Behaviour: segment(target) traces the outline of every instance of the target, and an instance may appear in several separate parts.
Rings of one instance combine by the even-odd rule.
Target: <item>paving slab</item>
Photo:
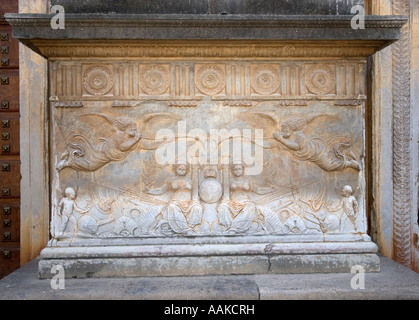
[[[38,257],[11,274],[0,280],[0,300],[175,300],[277,300],[288,299],[309,300],[380,299],[393,300],[397,299],[408,300],[419,300],[419,274],[398,264],[390,259],[381,256],[381,271],[377,273],[364,273],[364,289],[353,289],[350,281],[361,286],[360,273],[334,274],[282,274],[248,275],[201,276],[185,277],[153,277],[65,279],[64,289],[53,289],[49,279],[42,280],[38,278]]]
[[[0,300],[76,300],[194,300],[206,299],[223,300],[254,300],[259,298],[259,292],[253,276],[214,276],[170,277],[100,278],[70,279],[65,279],[64,289],[53,289],[51,283],[58,284],[56,280],[38,279],[38,263],[40,259],[36,258],[0,281]]]
[[[296,277],[281,274],[277,275],[256,275],[255,280],[258,286],[260,293],[260,299],[265,300],[271,299],[273,300],[288,299],[311,300],[316,299],[339,300],[355,299],[370,300],[415,300],[419,299],[419,274],[385,257],[380,257],[380,272],[368,273],[361,274],[355,269],[354,273],[324,274],[301,274]]]

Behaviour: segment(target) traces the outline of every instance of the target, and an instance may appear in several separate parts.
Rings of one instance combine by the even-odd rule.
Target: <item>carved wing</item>
[[[323,114],[314,114],[306,118],[307,124],[320,117],[326,116],[325,117],[337,119],[339,117],[335,114],[325,114],[321,113]]]
[[[113,119],[109,116],[105,114],[101,113],[86,113],[88,114],[84,114],[80,115],[80,117],[89,116],[96,116],[101,118],[107,121],[109,124],[114,125],[114,123]]]
[[[174,124],[182,118],[176,114],[170,113],[150,113],[142,116],[140,120],[139,131],[142,136],[138,145],[140,149],[153,150],[157,148],[161,143],[161,141],[155,141],[155,137],[158,130],[162,128],[166,128]]]
[[[162,123],[172,123],[181,119],[182,118],[178,115],[171,113],[165,112],[167,113],[164,112],[160,113],[154,113],[143,115],[141,118],[140,130],[155,129],[161,128]]]
[[[236,120],[225,125],[224,129],[228,130],[237,129],[243,129],[243,128],[256,130],[257,129],[263,129],[263,145],[259,145],[262,147],[268,149],[275,147],[280,147],[280,143],[273,138],[273,133],[278,130],[279,119],[274,113],[256,112],[245,112],[247,113],[240,114]],[[250,142],[255,143],[253,140]]]
[[[353,190],[353,194],[352,195],[358,200],[362,194],[361,191],[361,187],[357,186],[359,187],[357,187]]]
[[[280,121],[277,115],[273,113],[261,112],[247,112],[239,115],[239,119],[249,125],[254,129],[264,129],[264,136],[267,140],[273,137],[273,133],[277,131]]]

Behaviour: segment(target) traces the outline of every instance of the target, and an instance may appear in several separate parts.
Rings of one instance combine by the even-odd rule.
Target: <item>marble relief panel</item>
[[[105,238],[134,237],[163,237],[334,234],[362,234],[366,232],[364,169],[364,62],[355,60],[341,61],[177,61],[144,61],[102,62],[55,61],[51,63],[51,108],[52,122],[51,183],[53,207],[50,233],[56,238],[82,237]]]

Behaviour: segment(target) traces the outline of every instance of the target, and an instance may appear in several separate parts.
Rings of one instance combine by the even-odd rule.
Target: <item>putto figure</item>
[[[125,117],[118,117],[112,118],[103,114],[93,114],[102,117],[111,123],[115,133],[109,138],[101,138],[94,142],[91,141],[83,135],[75,133],[71,134],[68,140],[66,148],[61,156],[56,168],[59,171],[67,167],[77,170],[84,171],[94,171],[113,161],[120,161],[126,158],[132,148],[137,144],[141,137],[140,131],[138,132],[136,124],[132,119]]]
[[[342,207],[343,211],[348,218],[349,220],[352,224],[355,230],[356,232],[357,230],[356,222],[358,215],[359,211],[359,207],[358,203],[356,199],[353,195],[353,191],[351,186],[347,185],[346,185],[342,188],[341,192],[342,198]]]
[[[69,187],[67,189],[66,187],[64,194],[66,196],[62,199],[58,205],[58,211],[57,209],[58,215],[62,216],[61,217],[61,223],[57,236],[60,237],[63,235],[68,223],[68,222],[73,215],[74,211],[77,211],[81,213],[86,213],[87,211],[88,210],[83,210],[78,207],[75,202],[76,194],[75,190],[73,188]]]
[[[274,138],[287,148],[296,158],[302,161],[309,161],[315,164],[325,171],[340,171],[349,168],[360,170],[361,168],[354,155],[351,149],[351,142],[346,136],[334,136],[326,140],[317,137],[313,138],[307,137],[302,131],[306,128],[308,124],[315,116],[307,118],[297,117],[292,117],[282,122],[280,134],[277,132],[273,134]]]

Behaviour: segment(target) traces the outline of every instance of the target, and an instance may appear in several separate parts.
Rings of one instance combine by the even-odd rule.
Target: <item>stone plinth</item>
[[[49,278],[54,276],[50,269],[55,265],[63,265],[66,277],[105,277],[160,276],[203,275],[237,274],[294,273],[334,273],[339,272],[350,273],[353,266],[358,265],[362,266],[366,272],[376,272],[380,270],[379,259],[376,254],[377,248],[373,243],[366,241],[344,243],[339,241],[335,242],[317,242],[308,238],[306,243],[301,243],[299,236],[293,239],[299,242],[278,242],[278,238],[256,239],[257,243],[249,243],[253,239],[246,239],[246,243],[235,243],[234,239],[223,239],[224,243],[210,244],[190,244],[198,241],[189,241],[184,244],[176,244],[158,245],[152,244],[144,245],[122,244],[110,246],[91,246],[49,247],[42,251],[39,267],[40,278]],[[160,244],[165,241],[154,241]]]

